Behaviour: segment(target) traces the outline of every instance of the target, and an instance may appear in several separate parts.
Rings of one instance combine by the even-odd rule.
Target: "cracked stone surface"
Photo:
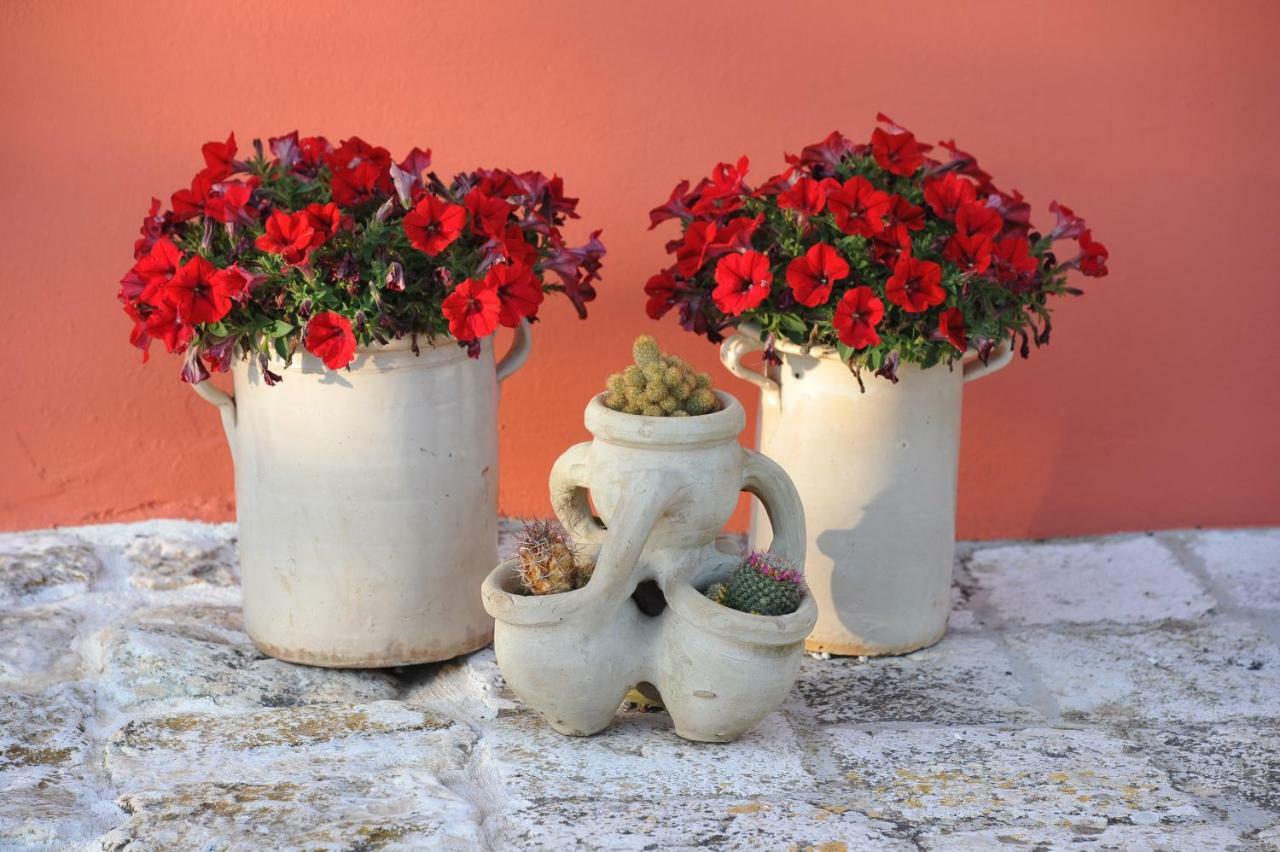
[[[340,671],[293,666],[262,655],[242,631],[234,526],[155,522],[0,535],[0,849],[755,849],[1280,849],[1280,531],[1188,531],[1040,543],[964,543],[958,550],[952,632],[935,647],[897,658],[806,658],[789,701],[735,744],[705,745],[679,740],[666,714],[622,708],[613,726],[590,739],[558,736],[506,689],[491,649],[449,662],[382,671]]]

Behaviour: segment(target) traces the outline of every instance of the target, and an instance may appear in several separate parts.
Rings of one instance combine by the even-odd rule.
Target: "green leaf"
[[[286,336],[294,330],[294,326],[283,320],[277,319],[267,328],[265,333],[272,338],[281,338]]]

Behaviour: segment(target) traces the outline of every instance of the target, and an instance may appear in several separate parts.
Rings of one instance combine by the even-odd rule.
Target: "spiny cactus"
[[[527,592],[534,595],[550,594],[571,591],[587,585],[595,566],[585,562],[572,542],[558,526],[548,521],[526,522],[517,536],[517,556],[519,560],[519,579]]]
[[[785,558],[770,552],[757,551],[751,553],[733,572],[726,582],[712,585],[704,594],[715,602],[739,611],[762,615],[782,615],[796,612],[802,596],[802,572]]]
[[[698,372],[683,359],[663,353],[654,338],[644,334],[635,340],[633,347],[634,364],[608,377],[604,404],[613,410],[646,416],[673,417],[707,414],[719,410],[722,404],[711,389],[711,377],[707,374]]]

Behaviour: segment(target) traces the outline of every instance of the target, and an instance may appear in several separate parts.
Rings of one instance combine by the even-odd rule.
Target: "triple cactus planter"
[[[772,552],[794,564],[803,564],[805,540],[804,518],[797,492],[786,474],[765,456],[742,448],[736,439],[746,423],[743,409],[735,398],[715,391],[718,410],[694,416],[645,416],[612,409],[614,391],[591,399],[584,420],[594,440],[571,447],[556,463],[550,478],[552,503],[558,519],[596,565],[588,583],[569,592],[536,596],[524,594],[515,562],[500,564],[482,586],[485,609],[496,619],[495,648],[499,665],[511,689],[562,734],[589,735],[608,727],[626,693],[635,686],[655,688],[673,720],[677,735],[693,741],[732,741],[776,708],[786,697],[797,675],[805,639],[818,618],[814,602],[805,592],[792,614],[769,616],[738,611],[714,602],[703,593],[714,584],[727,580],[741,559],[717,550],[714,542],[733,512],[741,491],[756,494],[773,523]],[[588,494],[600,513],[592,515]]]

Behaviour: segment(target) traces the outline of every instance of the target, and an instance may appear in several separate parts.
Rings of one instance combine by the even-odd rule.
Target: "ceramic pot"
[[[511,689],[562,734],[592,735],[609,724],[625,694],[636,685],[655,688],[672,717],[677,734],[692,741],[732,741],[778,706],[795,682],[804,640],[816,620],[816,608],[807,593],[796,613],[772,617],[737,612],[709,601],[701,591],[733,570],[741,557],[717,551],[714,541],[732,513],[742,490],[756,495],[774,522],[771,549],[800,565],[804,555],[804,519],[796,491],[784,473],[769,459],[741,447],[736,440],[746,421],[740,403],[726,394],[718,394],[725,406],[717,413],[685,418],[647,417],[612,411],[597,396],[587,407],[585,421],[595,440],[572,447],[556,462],[550,479],[552,503],[559,520],[597,563],[591,581],[580,590],[543,596],[522,595],[514,563],[500,564],[483,584],[484,607],[496,618],[495,648],[499,665]],[[589,496],[601,516],[592,515]]]
[[[757,446],[778,462],[794,481],[805,507],[808,535],[805,574],[819,611],[816,628],[806,642],[807,649],[845,655],[881,655],[906,653],[936,643],[945,633],[949,612],[954,549],[956,492],[963,384],[1004,368],[1013,356],[1006,342],[995,350],[985,365],[972,352],[957,368],[901,366],[898,384],[864,376],[865,392],[834,349],[816,348],[807,353],[784,340],[774,346],[783,362],[758,373],[742,364],[743,355],[764,348],[759,336],[745,328],[722,344],[721,359],[732,373],[759,386],[761,393]],[[752,543],[770,538],[768,518],[753,506],[749,538]]]
[[[531,344],[528,328],[522,325],[508,354],[495,366],[491,340],[483,341],[479,358],[472,359],[450,339],[431,347],[422,339],[416,356],[407,338],[357,352],[349,370],[331,371],[305,352],[288,366],[273,364],[284,381],[269,387],[244,360],[233,364],[234,398],[205,381],[193,388],[219,408],[234,462],[244,621],[248,635],[263,652],[286,661],[333,667],[381,667],[444,660],[488,644],[493,625],[476,598],[480,584],[497,559],[497,385],[526,362]]]

